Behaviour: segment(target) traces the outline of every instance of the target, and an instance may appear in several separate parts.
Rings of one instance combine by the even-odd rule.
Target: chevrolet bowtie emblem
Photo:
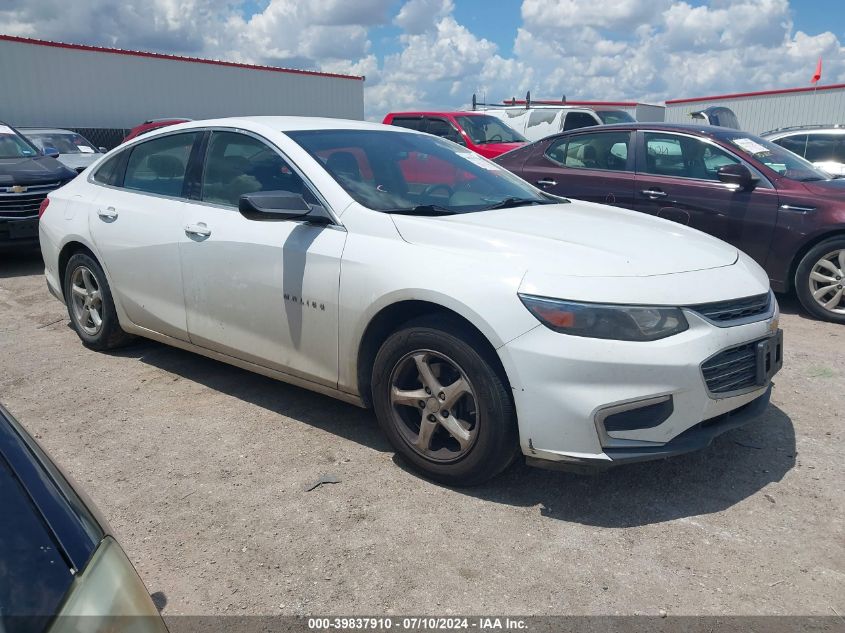
[[[7,188],[7,192],[12,193],[25,193],[28,189],[28,187],[19,185],[17,185]]]

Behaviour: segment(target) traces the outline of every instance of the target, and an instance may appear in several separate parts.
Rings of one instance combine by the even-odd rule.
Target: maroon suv
[[[537,186],[553,194],[628,208],[683,223],[725,240],[751,255],[766,271],[776,292],[794,290],[804,307],[818,318],[845,324],[845,180],[834,178],[782,147],[745,132],[725,128],[677,124],[635,123],[592,127],[551,136],[498,157],[495,161]]]

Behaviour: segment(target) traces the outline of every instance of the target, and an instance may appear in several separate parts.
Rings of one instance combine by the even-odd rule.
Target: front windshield
[[[826,180],[830,179],[830,175],[799,156],[767,140],[745,134],[738,133],[724,137],[726,141],[742,152],[784,177],[803,182]]]
[[[24,132],[24,134],[43,151],[48,147],[53,147],[61,154],[95,154],[97,151],[90,142],[80,135],[72,132]]]
[[[339,130],[287,131],[289,136],[324,166],[326,170],[350,196],[365,207],[384,212],[430,215],[442,215],[473,212],[503,207],[551,203],[552,199],[505,169],[458,145],[431,135],[400,131],[362,130]]]
[[[0,125],[0,159],[8,159],[32,157],[39,155],[37,150],[18,135],[10,128],[6,126]]]
[[[622,110],[597,110],[596,113],[604,124],[630,123],[635,122],[635,119],[628,113]]]
[[[470,116],[455,116],[456,120],[476,145],[495,143],[505,143],[526,142],[525,138],[498,118],[490,115],[474,115]]]

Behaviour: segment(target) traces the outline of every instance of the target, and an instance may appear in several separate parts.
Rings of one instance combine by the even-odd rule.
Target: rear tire
[[[518,434],[515,410],[508,386],[496,370],[492,351],[488,352],[486,342],[464,324],[442,317],[425,317],[404,325],[384,342],[375,359],[372,380],[374,406],[379,423],[396,451],[416,470],[430,479],[453,486],[472,486],[491,479],[509,466],[518,453]]]
[[[795,281],[796,293],[801,303],[809,313],[819,319],[836,323],[845,324],[845,236],[839,236],[824,241],[815,246],[803,257],[796,270]]]
[[[83,344],[92,350],[103,351],[120,347],[130,342],[133,338],[121,329],[119,323],[108,281],[99,263],[86,253],[76,253],[69,259],[64,276],[64,295],[71,323]]]

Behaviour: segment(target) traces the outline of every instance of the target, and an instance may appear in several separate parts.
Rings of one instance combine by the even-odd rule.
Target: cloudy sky
[[[820,55],[824,61],[822,84],[845,83],[845,15],[841,0],[304,0],[0,0],[0,32],[45,39],[366,75],[365,102],[368,118],[381,118],[386,111],[412,107],[450,108],[467,104],[473,91],[495,101],[531,90],[533,98],[618,99],[660,102],[666,99],[751,90],[808,85]]]

